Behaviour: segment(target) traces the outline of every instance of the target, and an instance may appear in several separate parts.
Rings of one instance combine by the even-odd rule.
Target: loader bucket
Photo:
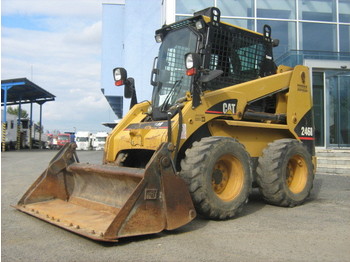
[[[187,186],[183,180],[175,174],[168,143],[162,144],[152,157],[145,169],[121,167],[109,165],[96,165],[79,163],[75,150],[76,145],[72,143],[63,147],[51,161],[49,166],[27,191],[15,207],[21,211],[73,232],[95,240],[114,242],[123,237],[157,233],[165,229],[170,230],[177,228],[191,221],[196,215]]]

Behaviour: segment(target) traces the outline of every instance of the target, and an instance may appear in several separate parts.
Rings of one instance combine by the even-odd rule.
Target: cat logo
[[[210,114],[220,114],[229,115],[236,114],[237,106],[237,99],[230,99],[223,101],[214,105],[207,110],[206,111],[205,113]]]
[[[223,113],[226,114],[235,114],[236,106],[236,104],[234,103],[223,103]]]

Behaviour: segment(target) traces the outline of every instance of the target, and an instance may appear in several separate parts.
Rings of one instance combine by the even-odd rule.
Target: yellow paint
[[[304,115],[308,112],[312,105],[310,92],[309,77],[309,73],[307,68],[303,66],[296,66],[292,71],[289,67],[281,68],[280,73],[270,76],[213,91],[205,91],[201,98],[202,104],[193,110],[191,98],[188,94],[182,108],[183,120],[183,126],[187,129],[182,133],[186,135],[180,142],[180,149],[185,141],[203,125],[207,125],[212,136],[223,136],[235,138],[244,145],[251,156],[256,157],[260,156],[267,144],[277,139],[288,138],[294,138],[299,139],[294,129]],[[162,142],[167,142],[167,129],[154,128],[150,125],[142,129],[127,130],[127,127],[131,124],[141,123],[145,118],[149,102],[145,102],[140,104],[135,105],[111,133],[107,140],[105,151],[105,158],[106,162],[113,162],[119,151],[129,149],[141,149],[156,150]],[[243,114],[248,103],[257,99],[276,92],[280,92],[277,96],[276,114],[287,114],[287,124],[279,124],[268,121],[262,122],[242,121]],[[225,115],[225,119],[218,119],[219,115],[205,113],[209,108],[227,99],[237,99],[236,113]],[[172,118],[172,142],[175,146],[178,132],[179,118],[178,114]]]

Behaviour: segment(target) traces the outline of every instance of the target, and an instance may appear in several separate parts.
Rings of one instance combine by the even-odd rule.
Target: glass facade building
[[[290,50],[307,50],[320,51],[343,52],[350,52],[349,38],[350,36],[350,0],[190,0],[176,0],[176,20],[190,16],[196,11],[212,6],[217,6],[221,11],[222,22],[223,21],[255,31],[262,32],[263,24],[269,24],[273,30],[273,37],[280,39],[280,45],[275,50],[275,57],[277,58]]]
[[[262,33],[263,27],[266,23],[272,27],[272,37],[280,40],[279,46],[274,49],[274,58],[277,64],[284,64],[292,67],[298,64],[309,66],[312,81],[316,138],[316,146],[326,148],[350,148],[350,0],[190,0],[168,0],[168,5],[173,7],[175,14],[174,20],[177,21],[190,16],[196,11],[212,6],[218,7],[221,11],[221,20],[232,24]]]
[[[150,99],[152,90],[149,80],[153,58],[157,55],[158,46],[153,39],[154,31],[164,25],[192,16],[194,12],[213,6],[218,7],[221,11],[221,20],[238,26],[262,33],[264,24],[272,26],[272,37],[280,40],[279,46],[274,49],[274,58],[277,65],[282,64],[292,67],[299,64],[308,66],[310,70],[313,93],[316,139],[316,145],[321,148],[350,148],[350,0],[146,0],[103,0],[109,3],[104,5],[103,24],[103,53],[105,61],[102,61],[102,87],[106,97],[111,96],[116,103],[114,96],[122,96],[121,90],[116,91],[110,73],[113,66],[124,66],[136,80],[136,88],[141,99]],[[123,116],[127,111],[129,102],[124,100]],[[121,108],[121,101],[117,107]]]

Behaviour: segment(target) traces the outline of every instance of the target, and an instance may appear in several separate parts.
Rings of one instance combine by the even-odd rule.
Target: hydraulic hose
[[[169,110],[167,113],[168,130],[168,143],[171,143],[172,135],[172,129],[171,122],[172,114]]]
[[[181,140],[182,128],[183,117],[182,113],[181,108],[182,107],[178,106],[176,108],[179,115],[178,133],[177,137],[175,153],[174,158],[174,163],[176,167],[176,163],[179,150],[180,140]]]

